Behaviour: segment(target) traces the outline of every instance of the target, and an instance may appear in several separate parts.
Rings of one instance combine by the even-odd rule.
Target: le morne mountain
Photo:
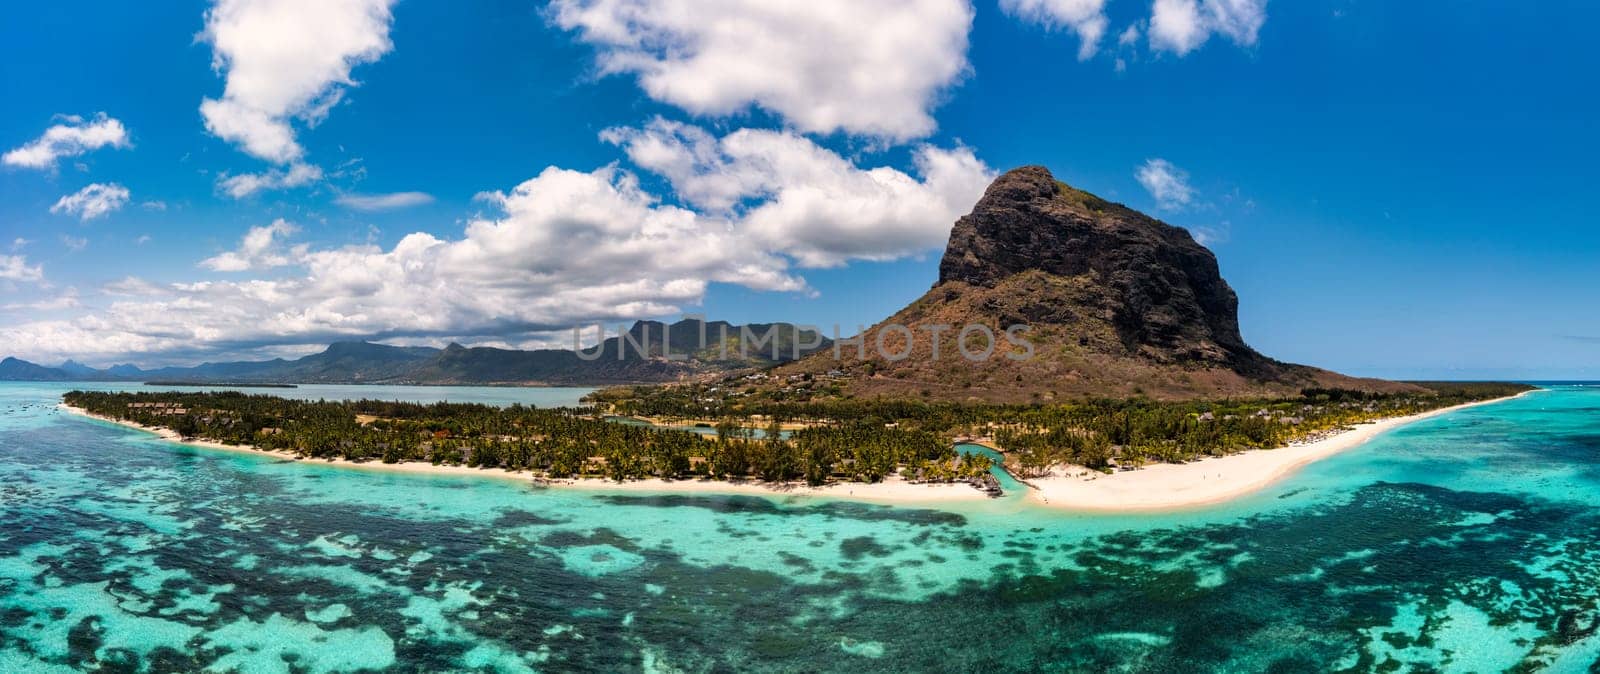
[[[814,331],[787,324],[736,325],[688,319],[671,324],[639,320],[628,330],[629,342],[614,334],[581,356],[575,351],[558,349],[514,350],[453,344],[441,349],[429,347],[400,347],[359,341],[334,343],[322,352],[292,360],[226,362],[145,370],[129,364],[97,370],[70,360],[57,367],[48,367],[13,358],[0,361],[0,380],[43,381],[161,381],[257,383],[476,384],[560,385],[669,382],[689,377],[767,367],[830,346],[830,340]]]
[[[1413,384],[1354,378],[1311,367],[1278,362],[1247,346],[1239,331],[1236,294],[1221,276],[1215,256],[1184,230],[1061,183],[1044,167],[1026,166],[1000,175],[970,213],[955,222],[935,286],[920,298],[864,333],[865,359],[856,346],[843,346],[777,368],[777,375],[834,374],[846,395],[1021,403],[1079,396],[1182,398],[1297,394],[1307,387],[1417,393]],[[996,337],[993,356],[974,363],[960,355],[957,330],[972,323],[988,326]],[[1016,361],[1004,354],[1027,355],[1004,338],[1001,331],[1011,325],[1026,325],[1033,356]],[[987,334],[970,332],[966,352],[983,353]],[[953,328],[939,333],[937,359],[931,329],[942,324]],[[906,331],[913,335],[909,357],[904,359]]]

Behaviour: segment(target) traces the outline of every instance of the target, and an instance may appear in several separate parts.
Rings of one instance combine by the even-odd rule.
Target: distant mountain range
[[[814,331],[783,323],[740,325],[689,319],[670,324],[654,321],[636,321],[625,335],[608,337],[596,348],[581,352],[560,349],[516,350],[451,344],[442,349],[427,347],[400,347],[360,341],[334,343],[319,353],[296,359],[207,363],[191,367],[168,367],[146,370],[126,363],[99,370],[71,360],[51,368],[12,357],[0,361],[0,381],[165,381],[261,383],[466,384],[573,385],[668,382],[752,368],[766,368],[831,346],[832,342]]]

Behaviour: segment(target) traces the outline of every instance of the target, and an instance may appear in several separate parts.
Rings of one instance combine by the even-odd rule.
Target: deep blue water
[[[519,480],[428,476],[353,470],[166,443],[145,433],[61,413],[54,408],[64,385],[0,384],[0,671],[237,671],[251,672],[414,671],[1129,671],[1142,672],[1485,671],[1592,672],[1600,651],[1600,388],[1563,387],[1419,422],[1313,466],[1256,495],[1197,511],[1117,516],[1047,511],[1006,498],[940,509],[877,506],[817,498],[645,495],[538,489]],[[527,393],[523,390],[450,388],[442,397],[490,402]],[[402,399],[440,394],[403,388],[360,387],[362,396]]]

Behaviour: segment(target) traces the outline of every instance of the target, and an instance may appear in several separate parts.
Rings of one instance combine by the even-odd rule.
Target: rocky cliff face
[[[1242,339],[1237,318],[1238,297],[1221,276],[1215,256],[1184,230],[1061,183],[1042,167],[1028,166],[1000,175],[970,213],[955,222],[936,285],[925,295],[863,334],[866,344],[876,346],[881,338],[892,355],[909,348],[909,358],[888,359],[872,351],[819,354],[780,369],[780,373],[834,373],[847,394],[1002,402],[1037,402],[1081,396],[1184,398],[1292,394],[1310,386],[1381,390],[1411,389],[1410,385],[1348,377],[1320,369],[1278,362],[1255,351]],[[977,324],[1001,331],[1012,325],[1028,325],[1032,357],[1018,360],[997,355],[980,363],[954,356],[961,347],[954,329],[935,335],[931,328]],[[905,331],[888,326],[906,326],[916,338],[906,346]]]
[[[1255,366],[1261,357],[1243,342],[1237,320],[1237,296],[1221,277],[1215,256],[1187,232],[1117,204],[1113,204],[1059,182],[1044,167],[1030,166],[1009,171],[994,182],[970,214],[957,220],[940,267],[938,286],[956,282],[991,288],[1020,273],[1034,271],[1061,277],[1086,277],[1106,290],[1103,304],[1092,309],[1109,311],[1111,324],[1128,352],[1162,361],[1198,361],[1230,366]],[[1033,322],[1065,322],[1075,319],[1074,307],[1062,305],[1057,312],[1023,318]]]

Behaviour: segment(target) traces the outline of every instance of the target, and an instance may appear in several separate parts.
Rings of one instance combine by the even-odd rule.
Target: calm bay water
[[[579,406],[581,397],[596,389],[585,387],[494,387],[472,386],[395,386],[316,384],[302,384],[292,388],[209,386],[153,386],[125,383],[84,382],[68,384],[50,384],[52,390],[69,390],[73,388],[84,390],[157,391],[232,391],[307,400],[346,400],[357,399],[394,400],[421,403],[448,402],[499,405],[518,404],[541,407]],[[8,382],[0,382],[0,387],[8,386]]]
[[[245,672],[420,671],[1274,671],[1592,671],[1600,651],[1600,388],[1562,387],[1425,421],[1313,466],[1258,495],[1213,508],[1155,515],[1111,516],[1041,511],[1012,497],[942,509],[880,506],[818,499],[614,494],[538,489],[521,481],[357,471],[170,444],[140,432],[60,413],[53,407],[66,385],[0,384],[0,672],[237,670]],[[509,402],[525,389],[357,387],[357,392],[326,396]],[[582,391],[545,392],[540,404],[571,404]],[[267,393],[310,396],[304,388]]]

